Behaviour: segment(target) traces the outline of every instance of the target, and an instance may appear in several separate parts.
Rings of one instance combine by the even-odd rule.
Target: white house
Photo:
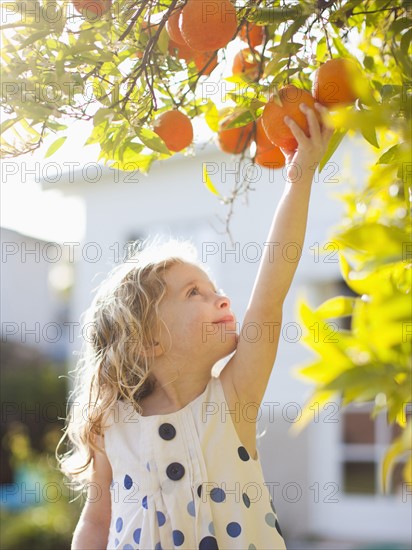
[[[339,403],[329,403],[314,412],[314,422],[298,436],[291,436],[290,429],[310,394],[310,387],[295,377],[296,368],[310,361],[313,355],[301,342],[302,331],[296,312],[297,297],[303,293],[311,306],[316,306],[329,297],[350,292],[343,284],[339,269],[337,250],[330,243],[332,226],[340,224],[343,214],[343,204],[331,195],[364,181],[368,155],[361,142],[344,141],[313,185],[306,239],[301,260],[285,305],[282,336],[275,365],[261,410],[259,432],[267,431],[259,441],[259,450],[268,487],[272,492],[280,523],[289,548],[313,548],[308,541],[304,547],[298,540],[311,539],[315,548],[351,548],[360,543],[378,544],[411,543],[410,513],[411,495],[402,484],[399,492],[381,497],[377,492],[378,462],[391,435],[382,418],[368,425],[368,414],[359,409],[344,417]],[[78,328],[81,314],[90,304],[92,292],[112,266],[123,259],[127,242],[136,238],[162,233],[191,238],[198,247],[199,254],[211,269],[221,287],[231,297],[233,308],[240,322],[245,311],[272,218],[282,193],[284,182],[281,170],[273,172],[263,169],[249,172],[252,191],[236,201],[230,225],[233,243],[225,232],[224,220],[228,211],[202,182],[202,166],[206,163],[216,188],[226,196],[236,182],[236,168],[240,169],[240,177],[247,176],[246,169],[233,164],[232,159],[211,145],[196,152],[196,156],[177,155],[166,161],[155,163],[147,177],[137,172],[123,173],[91,163],[76,172],[64,175],[56,183],[42,182],[43,189],[57,188],[67,194],[82,197],[86,211],[86,229],[83,242],[75,247],[74,285],[69,314],[70,322]],[[78,331],[69,346],[73,366],[81,346],[81,335]],[[286,252],[292,261],[296,252],[292,244]],[[332,546],[332,540],[342,540],[341,545]]]
[[[1,226],[0,230],[1,250],[1,334],[3,343],[11,342],[39,354],[61,362],[66,361],[70,330],[66,319],[67,311],[67,301],[64,293],[65,285],[70,285],[67,263],[66,252],[58,243],[35,238]]]

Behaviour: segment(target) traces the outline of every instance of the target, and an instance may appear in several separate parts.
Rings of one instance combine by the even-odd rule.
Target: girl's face
[[[230,302],[228,298],[220,294],[212,282],[203,270],[192,264],[185,263],[172,265],[166,272],[165,277],[167,292],[159,306],[160,316],[170,332],[171,342],[166,331],[162,327],[160,337],[160,342],[164,351],[169,351],[170,345],[172,351],[184,354],[189,357],[188,354],[204,356],[215,362],[233,352],[236,348],[238,337],[236,333],[236,320],[230,308]]]

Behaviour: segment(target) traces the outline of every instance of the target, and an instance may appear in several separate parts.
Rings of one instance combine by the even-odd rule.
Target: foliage
[[[376,163],[370,167],[370,176],[361,189],[348,190],[340,197],[347,205],[346,215],[332,237],[339,249],[342,274],[349,287],[362,297],[352,299],[337,297],[313,310],[301,304],[301,319],[308,328],[307,343],[319,356],[318,360],[304,369],[301,374],[317,385],[313,400],[321,401],[338,392],[342,394],[344,403],[375,400],[375,414],[385,406],[389,421],[406,428],[405,405],[411,401],[410,317],[411,259],[411,72],[410,47],[411,35],[411,0],[265,0],[240,0],[236,5],[239,27],[246,20],[266,26],[266,39],[261,49],[262,60],[255,80],[240,74],[225,79],[225,100],[235,115],[231,126],[241,126],[257,119],[270,95],[287,82],[311,90],[314,70],[330,57],[350,57],[364,74],[356,104],[330,113],[336,132],[319,169],[324,166],[345,135],[359,132],[375,151]],[[203,95],[206,79],[191,61],[187,62],[170,53],[165,23],[178,2],[174,0],[114,0],[111,11],[93,20],[84,19],[74,11],[71,3],[62,0],[18,1],[19,15],[4,25],[2,105],[9,116],[3,123],[1,141],[4,156],[15,156],[37,148],[51,131],[59,136],[47,154],[52,155],[64,142],[65,120],[69,118],[91,121],[92,128],[86,144],[97,143],[101,149],[99,158],[121,169],[148,171],[153,161],[171,156],[163,142],[151,129],[151,122],[159,113],[174,107],[193,118],[203,118],[215,133],[218,127],[218,107],[211,98]],[[317,342],[310,328],[316,321],[322,326],[331,319],[350,315],[353,319],[350,331],[339,331],[337,342],[328,342],[326,327]],[[389,450],[384,463],[386,475],[398,455],[411,450],[406,432]],[[221,201],[228,201],[218,193],[206,173],[206,185]],[[224,69],[226,49],[219,50],[220,63],[214,73]],[[246,192],[250,188],[247,181],[237,192]]]
[[[80,499],[70,502],[73,497],[73,491],[62,482],[62,477],[56,466],[54,458],[54,450],[60,435],[56,429],[53,437],[49,434],[46,446],[42,453],[32,449],[28,435],[23,425],[13,427],[8,437],[10,446],[13,451],[13,461],[17,469],[21,467],[30,472],[37,481],[37,486],[33,483],[27,484],[27,490],[29,497],[31,492],[37,503],[27,508],[16,510],[0,507],[0,517],[2,526],[1,535],[1,547],[10,550],[25,550],[29,547],[33,550],[41,550],[70,549],[72,536],[81,512],[81,504]],[[23,483],[19,483],[20,498],[25,499]]]
[[[0,395],[6,414],[3,415],[0,434],[3,435],[14,422],[22,422],[28,427],[31,446],[38,450],[42,449],[44,439],[49,431],[63,427],[61,419],[66,414],[66,401],[67,385],[59,375],[65,374],[65,365],[58,365],[51,362],[40,364],[28,361],[5,360],[2,366]],[[1,348],[4,360],[7,356],[6,343],[2,343]]]
[[[0,535],[0,547],[9,550],[25,550],[29,548],[41,550],[69,549],[73,532],[80,514],[81,499],[70,502],[78,495],[64,482],[55,458],[55,449],[60,436],[66,409],[67,388],[66,365],[52,362],[33,350],[27,351],[23,345],[3,341],[0,345],[2,360],[0,394],[3,410],[0,434],[1,445],[2,475],[0,517],[2,527]]]

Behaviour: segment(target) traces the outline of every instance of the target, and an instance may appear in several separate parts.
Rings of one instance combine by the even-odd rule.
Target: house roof
[[[56,172],[56,176],[54,177],[48,174],[49,179],[44,177],[40,178],[39,182],[43,190],[48,190],[57,189],[66,194],[77,194],[80,190],[84,190],[85,186],[95,185],[105,180],[105,175],[112,178],[114,169],[100,162],[94,161],[84,164],[78,168],[74,159],[63,164],[64,168],[60,173]],[[206,143],[194,144],[193,150],[195,154],[190,157],[184,154],[178,153],[165,160],[152,164],[151,171],[165,168],[165,164],[187,162],[188,158],[196,158],[219,154],[223,154],[214,143]],[[90,171],[90,176],[85,178],[85,170]]]

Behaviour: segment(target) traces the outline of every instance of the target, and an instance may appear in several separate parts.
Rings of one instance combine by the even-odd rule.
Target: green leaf
[[[373,71],[374,69],[374,58],[371,56],[365,56],[363,63],[366,69]]]
[[[395,19],[388,29],[388,33],[391,34],[397,34],[403,30],[410,27],[411,23],[409,18],[404,17],[402,18]]]
[[[340,144],[349,129],[342,128],[338,128],[333,134],[329,142],[328,147],[320,163],[319,168],[319,174],[322,170],[326,165]]]
[[[45,158],[47,158],[54,154],[65,142],[67,138],[67,136],[63,136],[59,138],[48,148],[48,149],[44,157]]]
[[[113,109],[107,108],[101,108],[94,114],[93,118],[93,122],[94,126],[98,126],[100,124],[104,121],[110,124],[113,119],[115,115],[115,111]]]
[[[377,142],[376,130],[373,126],[369,126],[363,125],[360,130],[363,136],[370,144],[377,148],[380,148],[378,141]]]
[[[16,118],[4,120],[0,125],[0,134],[4,133],[5,131],[11,127],[20,120],[20,117],[16,117]]]
[[[110,165],[115,169],[126,171],[147,173],[152,163],[155,159],[154,155],[135,154],[133,157],[133,160],[117,160]],[[137,181],[135,175],[131,181]]]
[[[124,145],[121,149],[120,158],[124,165],[128,163],[134,163],[136,158],[140,158],[140,154],[144,147],[144,145],[142,144],[129,141],[129,142]]]
[[[206,163],[204,163],[203,166],[203,182],[209,191],[215,195],[219,197],[221,197],[220,193],[217,190],[213,184],[211,180],[207,170]]]
[[[323,37],[317,42],[316,53],[316,59],[318,63],[323,63],[327,55],[327,46],[326,39],[327,38]]]
[[[32,34],[22,43],[20,47],[22,48],[26,47],[30,45],[38,40],[41,40],[50,34],[50,30],[45,30],[47,31],[42,30]]]
[[[260,25],[265,25],[270,24],[276,22],[282,22],[290,20],[294,20],[298,15],[302,14],[302,7],[298,4],[286,8],[273,7],[269,8],[252,8],[247,16],[247,20],[255,24]]]
[[[363,223],[342,232],[334,238],[339,244],[339,248],[346,249],[350,249],[351,257],[362,266],[373,260],[378,266],[384,259],[388,262],[402,259],[404,244],[409,241],[409,236],[407,232],[395,226],[389,226],[379,223]]]
[[[61,131],[67,129],[67,125],[62,124],[56,121],[50,120],[50,119],[46,122],[46,126],[55,132]]]
[[[210,100],[209,99],[207,109],[205,113],[205,120],[209,127],[213,132],[217,132],[218,131],[219,119],[219,115],[218,110],[215,104]]]
[[[154,151],[166,154],[170,154],[170,152],[163,140],[154,132],[147,128],[136,128],[136,133],[140,140],[148,147]]]
[[[402,53],[406,56],[410,55],[409,54],[409,48],[412,38],[412,29],[409,29],[407,32],[402,35],[401,42],[400,44]]]
[[[242,112],[237,116],[232,119],[231,120],[229,124],[225,125],[225,129],[230,129],[240,127],[242,127],[255,120],[254,115],[248,110]]]
[[[397,161],[399,149],[400,149],[400,144],[396,144],[383,153],[376,163],[377,164],[391,164]]]

